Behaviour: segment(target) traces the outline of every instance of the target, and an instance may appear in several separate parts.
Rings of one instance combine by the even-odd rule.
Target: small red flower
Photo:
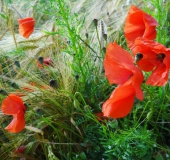
[[[40,68],[40,69],[44,67],[42,66],[44,65],[45,66],[52,66],[53,68],[53,62],[51,58],[45,58],[43,61],[43,65],[41,64],[38,60],[37,63],[38,68]]]
[[[127,42],[129,48],[133,47],[134,42],[136,38],[141,37],[146,38],[152,40],[154,40],[156,37],[156,26],[158,26],[158,22],[151,16],[148,14],[144,12],[135,6],[133,4],[129,11],[125,22],[124,31]]]
[[[19,27],[19,31],[20,35],[21,35],[25,38],[29,38],[29,37],[34,30],[34,22],[35,22],[33,18],[32,17],[28,17],[23,19],[18,19]]]
[[[22,146],[18,147],[18,148],[14,150],[14,152],[19,153],[23,153],[25,151],[26,147],[27,146]]]
[[[3,113],[7,115],[11,115],[13,116],[13,120],[11,122],[5,129],[12,133],[17,133],[24,129],[25,125],[25,121],[24,116],[26,108],[23,103],[22,99],[14,94],[10,94],[9,96],[4,99],[2,103],[2,107],[1,109]]]
[[[45,58],[44,61],[44,65],[50,65],[54,62],[49,58]]]
[[[105,74],[110,84],[119,84],[118,86],[113,92],[108,100],[103,104],[102,109],[104,116],[109,116],[113,118],[121,118],[126,116],[131,111],[134,101],[135,95],[139,100],[143,100],[143,93],[140,87],[142,83],[144,78],[142,73],[138,68],[134,66],[133,61],[133,60],[130,54],[115,43],[110,43],[107,48],[106,51],[106,55],[104,61]]]
[[[152,71],[152,73],[148,79],[146,83],[147,84],[154,86],[162,86],[166,84],[168,80],[168,74],[170,67],[170,49],[167,48],[163,45],[159,43],[152,40],[149,40],[145,38],[137,38],[135,41],[134,46],[132,49],[133,54],[134,52],[135,57],[139,55],[139,54],[143,56],[136,62],[139,68],[142,70],[147,72]]]

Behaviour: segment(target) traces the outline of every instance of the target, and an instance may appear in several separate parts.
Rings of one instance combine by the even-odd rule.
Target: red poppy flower
[[[44,61],[44,65],[52,65],[53,61],[49,58],[45,58]]]
[[[126,116],[131,111],[134,101],[135,95],[140,100],[144,99],[143,98],[143,93],[140,87],[144,77],[142,73],[138,68],[134,66],[133,61],[133,60],[130,54],[115,43],[110,43],[107,48],[106,51],[106,55],[104,61],[105,74],[110,84],[119,84],[119,85],[113,92],[108,100],[103,104],[102,109],[104,116],[109,116],[113,118],[121,118]]]
[[[146,83],[147,84],[154,86],[162,86],[166,84],[168,80],[168,74],[170,67],[170,50],[163,45],[159,43],[152,40],[149,40],[145,38],[137,38],[135,41],[133,49],[132,47],[132,52],[133,52],[135,56],[142,55],[140,59],[137,59],[137,64],[140,69],[147,72],[149,71],[153,71]]]
[[[45,58],[43,61],[43,65],[41,64],[38,60],[37,63],[38,68],[40,68],[40,69],[44,67],[42,66],[44,65],[45,66],[52,66],[53,68],[53,62],[51,58]]]
[[[26,147],[27,146],[22,146],[18,147],[18,148],[14,150],[14,152],[19,153],[23,153],[25,151]]]
[[[130,48],[132,47],[136,38],[141,37],[146,38],[152,40],[154,40],[156,37],[156,26],[158,26],[158,22],[151,16],[148,14],[144,12],[135,6],[133,4],[129,11],[125,22],[124,31],[128,46]]]
[[[34,30],[34,19],[30,17],[22,19],[18,19],[19,27],[19,31],[20,35],[21,35],[26,38],[30,38],[29,37]]]
[[[7,98],[3,100],[2,104],[2,108],[1,109],[3,113],[7,115],[11,115],[13,116],[13,120],[11,122],[5,129],[12,133],[17,133],[24,129],[25,125],[25,121],[24,116],[26,108],[23,103],[22,99],[14,94],[10,94]]]

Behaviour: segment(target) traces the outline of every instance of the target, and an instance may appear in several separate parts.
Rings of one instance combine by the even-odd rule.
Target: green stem
[[[96,25],[95,27],[97,35],[97,38],[99,43],[100,49],[101,54],[102,52],[101,44],[100,40],[98,30]]]
[[[9,13],[7,9],[6,8],[7,17],[8,15],[9,24],[12,35],[16,48],[17,49],[18,48],[15,35],[13,27],[11,18]]]
[[[143,87],[147,92],[149,94],[151,106],[150,104],[150,110],[147,114],[147,120],[145,124],[145,128],[147,128],[147,125],[149,121],[152,117],[154,108],[152,107],[154,107],[153,102],[153,97],[151,93],[147,87],[143,85]]]
[[[66,26],[68,30],[69,36],[72,42],[72,45],[74,53],[77,55],[79,54],[79,51],[78,51],[76,43],[77,43],[76,38],[77,37],[76,33],[73,32],[70,26],[66,13],[64,7],[64,5],[63,5],[61,0],[58,0],[58,2],[62,16],[65,22]],[[86,76],[84,72],[83,68],[81,64],[80,60],[79,58],[77,62],[80,70],[80,72],[82,75],[83,84],[85,84],[86,80]]]
[[[77,50],[75,42],[73,33],[68,21],[68,19],[65,13],[63,5],[62,6],[61,0],[58,0],[58,2],[62,15],[68,29],[69,35],[72,41],[73,45],[73,49],[76,54],[77,52]]]

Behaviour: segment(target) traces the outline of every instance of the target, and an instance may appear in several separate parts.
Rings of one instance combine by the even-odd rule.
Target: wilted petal
[[[44,59],[44,65],[46,65],[49,66],[47,65],[54,66],[52,65],[53,63],[52,59],[47,57],[47,58]]]
[[[14,152],[19,153],[23,153],[25,151],[26,147],[27,146],[22,146],[18,147],[18,148],[14,150]]]
[[[16,115],[13,115],[13,119],[9,125],[5,128],[7,130],[11,133],[17,133],[23,130],[25,126],[25,121],[24,116],[25,112],[21,110],[20,109]]]

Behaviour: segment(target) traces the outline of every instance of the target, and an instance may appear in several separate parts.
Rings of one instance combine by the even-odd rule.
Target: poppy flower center
[[[161,54],[157,54],[157,56],[156,60],[162,62],[163,62],[163,61],[166,56],[164,53],[159,53]]]
[[[39,63],[43,65],[44,61],[44,58],[43,57],[39,57],[38,60]]]
[[[143,58],[143,54],[141,53],[137,53],[135,56],[135,62],[137,62]]]

